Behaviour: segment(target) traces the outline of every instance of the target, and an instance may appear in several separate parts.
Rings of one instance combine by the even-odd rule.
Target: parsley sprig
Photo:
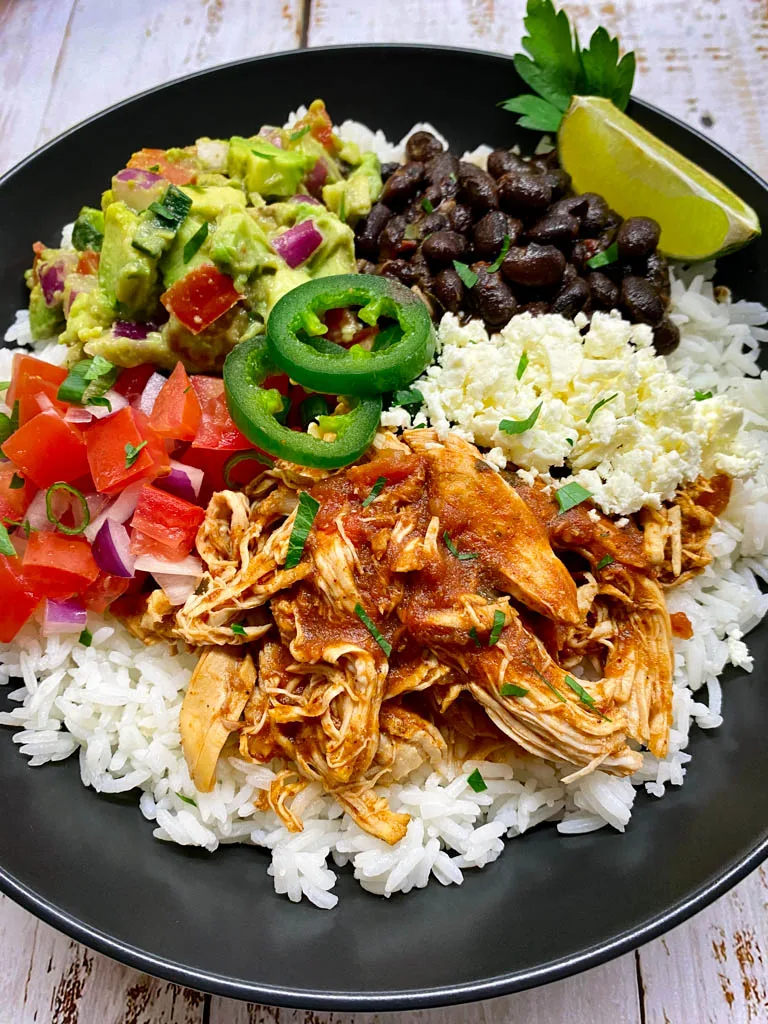
[[[520,116],[517,121],[521,126],[544,132],[556,132],[573,95],[589,95],[607,97],[621,110],[625,109],[629,100],[636,67],[634,52],[629,52],[619,59],[619,43],[601,26],[594,32],[586,49],[580,47],[578,37],[564,10],[556,11],[552,0],[528,0],[524,23],[528,34],[521,43],[527,52],[514,55],[514,65],[517,73],[533,91],[504,101],[499,105]]]

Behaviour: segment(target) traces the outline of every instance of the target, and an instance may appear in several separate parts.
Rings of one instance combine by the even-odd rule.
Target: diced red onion
[[[81,424],[82,425],[92,422],[93,416],[91,410],[83,407],[75,406],[70,406],[67,410],[64,416],[64,420],[69,423]]]
[[[67,280],[68,286],[64,301],[64,315],[68,317],[73,304],[79,294],[92,292],[98,284],[98,280],[97,275],[93,274],[83,275],[85,274],[70,274]]]
[[[57,305],[62,301],[66,276],[75,268],[78,258],[76,253],[64,253],[49,261],[41,261],[36,264],[36,272],[43,294],[46,306],[51,307]]]
[[[145,340],[150,332],[158,331],[163,321],[159,315],[155,320],[145,322],[141,322],[118,320],[113,323],[111,330],[113,338],[126,338],[130,340]]]
[[[151,572],[154,576],[157,573],[180,576],[191,575],[199,577],[203,572],[203,565],[199,558],[191,554],[177,561],[172,561],[149,554],[142,554],[135,559],[135,570]]]
[[[323,242],[323,236],[312,219],[308,219],[298,224],[272,239],[271,246],[285,261],[289,267],[294,268],[306,261]]]
[[[319,206],[323,206],[322,202],[316,198],[310,195],[295,194],[286,201],[297,204],[301,203]]]
[[[130,550],[130,538],[125,527],[111,519],[107,518],[101,527],[92,545],[92,553],[97,564],[103,571],[122,578],[132,578],[134,574],[135,559]]]
[[[117,391],[110,390],[103,396],[110,402],[110,406],[98,405],[89,405],[86,407],[94,419],[100,419],[105,418],[125,407],[129,404],[127,399]]]
[[[199,496],[204,475],[203,470],[197,467],[187,465],[171,460],[171,469],[170,473],[156,480],[154,486],[194,503]]]
[[[181,575],[169,574],[154,572],[153,577],[159,585],[172,605],[182,605],[193,594],[200,580],[200,575]]]
[[[167,181],[160,175],[143,169],[133,168],[127,168],[118,172],[112,179],[112,190],[116,199],[122,201],[129,207],[137,212],[141,212],[147,209],[151,203],[160,200],[168,185]]]
[[[258,131],[258,136],[265,139],[278,148],[283,148],[282,134],[280,129],[274,126],[265,125]]]
[[[35,400],[41,412],[47,412],[55,409],[53,402],[49,396],[43,392],[40,392],[35,396]]]
[[[305,177],[304,184],[310,194],[319,198],[322,187],[326,181],[328,173],[328,168],[324,159],[320,158]]]
[[[196,146],[198,157],[208,170],[215,171],[226,171],[229,148],[229,142],[220,140],[202,139],[197,141]]]
[[[143,486],[143,482],[130,485],[121,492],[116,499],[91,521],[84,531],[84,535],[89,542],[93,543],[104,522],[108,519],[118,523],[124,523],[133,515],[138,501],[139,492]]]
[[[64,600],[54,600],[49,598],[45,600],[43,618],[42,632],[44,636],[50,636],[55,634],[80,633],[87,626],[87,615],[85,607],[77,597]]]
[[[90,522],[98,516],[110,505],[110,498],[104,494],[94,493],[85,495],[85,498],[90,517]]]
[[[155,371],[148,380],[139,400],[138,409],[146,415],[150,416],[154,407],[155,402],[159,394],[166,382],[166,378]]]

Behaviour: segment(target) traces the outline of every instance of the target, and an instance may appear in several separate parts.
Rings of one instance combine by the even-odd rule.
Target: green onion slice
[[[183,249],[183,263],[186,264],[193,258],[207,239],[209,229],[208,222],[204,221],[200,228],[196,231],[186,243]]]
[[[614,562],[614,558],[609,554],[604,555],[596,565],[597,570],[601,570]]]
[[[81,644],[86,647],[90,647],[92,643],[93,636],[90,630],[86,628],[81,633],[78,639]]]
[[[235,634],[241,636],[246,636],[246,630],[240,623],[236,623],[231,626],[231,631]]]

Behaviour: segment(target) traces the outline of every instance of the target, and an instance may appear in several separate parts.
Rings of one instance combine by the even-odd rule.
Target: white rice
[[[309,785],[292,804],[306,826],[301,834],[290,833],[272,812],[255,811],[253,801],[275,776],[274,770],[232,757],[221,760],[215,789],[207,795],[195,792],[181,750],[177,717],[196,657],[184,652],[170,657],[167,646],[145,647],[109,616],[88,615],[93,644],[86,648],[73,637],[43,638],[30,622],[12,644],[0,645],[0,683],[23,682],[8,695],[16,705],[0,722],[15,729],[13,739],[32,766],[63,760],[78,751],[82,783],[104,793],[141,789],[140,807],[158,839],[215,850],[222,843],[250,843],[271,849],[270,871],[276,892],[330,910],[335,904],[336,869],[349,864],[362,888],[385,897],[423,887],[433,878],[444,885],[461,884],[465,869],[481,867],[499,857],[505,842],[546,821],[554,821],[560,834],[582,834],[608,825],[623,832],[630,820],[637,786],[660,798],[668,785],[682,786],[691,757],[686,751],[692,726],[709,729],[722,724],[722,695],[718,677],[729,664],[750,672],[753,663],[743,638],[768,613],[768,597],[757,584],[768,579],[768,375],[757,368],[759,342],[767,339],[768,311],[754,302],[716,303],[708,271],[674,282],[671,315],[681,330],[681,345],[669,362],[697,388],[723,390],[743,404],[756,449],[764,453],[763,466],[753,479],[735,482],[731,501],[712,538],[713,563],[699,577],[669,593],[670,611],[685,611],[695,630],[691,640],[676,640],[673,716],[669,753],[662,762],[646,752],[642,769],[628,780],[597,771],[566,786],[558,780],[569,772],[532,759],[510,759],[509,763],[465,762],[434,772],[422,768],[405,783],[384,790],[393,809],[408,812],[412,819],[405,838],[393,848],[363,832],[316,783]],[[345,121],[341,133],[386,159],[400,158],[405,140],[394,147],[362,125]],[[27,313],[21,311],[5,340],[31,346]],[[476,794],[466,780],[478,768],[488,788]],[[42,348],[42,356],[61,363],[65,350],[55,344]],[[0,380],[9,378],[11,350],[0,351]],[[468,156],[482,161],[488,147]]]

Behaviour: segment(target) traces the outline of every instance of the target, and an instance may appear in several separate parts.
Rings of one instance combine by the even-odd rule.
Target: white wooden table
[[[265,52],[343,42],[396,41],[446,43],[511,53],[518,49],[525,0],[163,0],[0,0],[0,173],[65,127],[132,93],[202,67]],[[394,1020],[454,1024],[682,1024],[768,1021],[768,874],[763,867],[717,903],[665,937],[598,969],[531,992],[466,1007],[394,1015]],[[638,54],[636,93],[701,128],[768,178],[768,2],[755,0],[555,0],[577,18],[582,38],[601,22]],[[206,996],[138,974],[76,944],[0,896],[0,1024],[353,1024],[353,1016],[277,1010]]]

